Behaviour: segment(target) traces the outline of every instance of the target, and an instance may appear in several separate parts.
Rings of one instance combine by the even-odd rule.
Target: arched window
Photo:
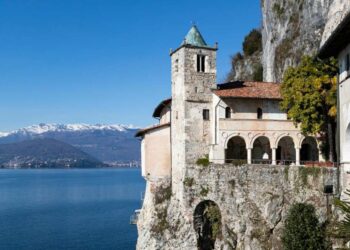
[[[257,119],[262,119],[263,116],[263,112],[261,108],[258,108],[257,111]]]
[[[231,108],[230,107],[226,107],[225,110],[225,118],[231,118]]]

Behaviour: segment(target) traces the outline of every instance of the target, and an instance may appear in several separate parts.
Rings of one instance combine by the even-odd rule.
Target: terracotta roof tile
[[[282,98],[280,88],[280,84],[276,83],[266,82],[247,82],[238,81],[232,82],[217,85],[217,90],[212,91],[217,95],[222,98],[231,97],[243,98],[264,99],[272,99],[281,100]]]

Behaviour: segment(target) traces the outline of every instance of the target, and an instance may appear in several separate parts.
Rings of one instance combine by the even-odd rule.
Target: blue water
[[[133,211],[141,207],[140,195],[144,188],[145,184],[138,169],[99,169],[93,170],[86,169],[82,170],[0,170],[0,250],[42,250],[59,249],[72,250],[135,249],[137,236],[136,226],[129,225],[129,218]]]

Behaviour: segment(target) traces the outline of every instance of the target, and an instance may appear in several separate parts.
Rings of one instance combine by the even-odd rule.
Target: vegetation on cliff
[[[305,55],[302,60],[299,66],[295,67],[290,67],[286,72],[284,76],[281,88],[283,99],[281,103],[281,107],[283,111],[287,112],[289,118],[293,120],[296,125],[300,125],[301,131],[305,134],[320,135],[328,139],[323,142],[323,150],[326,157],[331,161],[335,161],[335,138],[337,102],[336,96],[337,86],[337,62],[334,58],[326,62],[317,60]]]
[[[263,68],[261,63],[262,43],[262,36],[261,31],[257,29],[252,29],[249,33],[244,39],[242,46],[243,54],[239,52],[232,56],[231,59],[232,68],[227,77],[227,81],[242,80],[259,81],[263,81]]]
[[[312,205],[308,204],[301,203],[297,203],[291,207],[287,216],[285,223],[285,227],[283,231],[282,239],[283,245],[285,250],[319,250],[332,249],[328,241],[327,241],[325,228],[319,221],[316,215],[315,209]]]
[[[350,201],[346,200],[341,200],[337,197],[334,202],[336,207],[342,212],[343,216],[344,216],[342,220],[336,222],[333,229],[332,227],[331,235],[335,237],[344,239],[346,242],[350,241]],[[347,190],[346,195],[350,196],[350,190]]]

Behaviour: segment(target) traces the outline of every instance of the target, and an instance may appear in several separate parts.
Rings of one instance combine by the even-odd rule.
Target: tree
[[[313,206],[309,204],[297,203],[291,207],[287,216],[285,223],[285,227],[282,234],[282,242],[285,250],[320,250],[331,249],[329,242],[326,239],[326,235],[325,228],[320,224],[316,215],[315,210]]]
[[[289,118],[293,120],[296,125],[300,124],[301,130],[304,134],[321,135],[324,139],[324,145],[326,156],[331,161],[336,161],[335,146],[336,114],[337,114],[337,98],[336,94],[337,88],[337,62],[333,57],[327,61],[319,61],[308,56],[304,56],[299,66],[295,67],[291,67],[285,72],[281,88],[282,98],[281,107],[283,111],[287,112]]]
[[[260,31],[256,29],[254,29],[250,31],[250,32],[245,38],[243,44],[243,51],[245,56],[249,56],[253,54],[257,51],[262,51],[262,36]]]

